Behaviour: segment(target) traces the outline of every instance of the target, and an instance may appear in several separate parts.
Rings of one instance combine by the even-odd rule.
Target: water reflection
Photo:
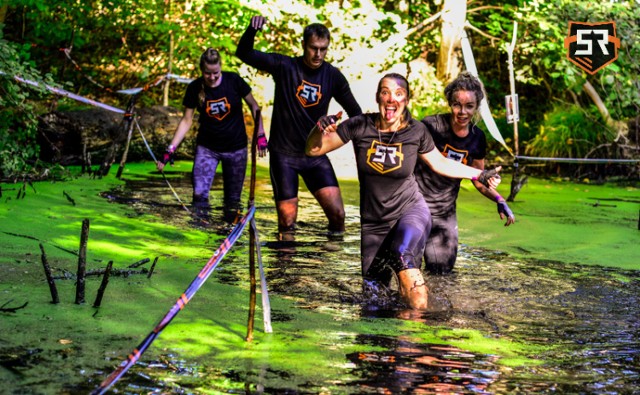
[[[357,340],[359,344],[381,346],[389,351],[379,352],[360,352],[347,355],[347,357],[355,366],[353,373],[360,378],[350,385],[357,385],[364,390],[375,393],[392,394],[406,393],[423,394],[445,393],[462,394],[466,393],[489,394],[488,387],[499,375],[496,366],[497,357],[476,355],[448,345],[418,343],[405,336],[395,338],[378,336],[360,335]]]
[[[360,248],[358,207],[347,205],[347,232],[339,239],[334,239],[325,233],[326,219],[312,197],[302,194],[300,198],[301,220],[292,241],[278,241],[276,215],[269,198],[259,199],[256,218],[270,294],[295,299],[299,307],[362,320],[403,319],[421,323],[425,326],[481,330],[488,336],[550,346],[552,350],[539,358],[550,361],[547,365],[532,367],[506,367],[499,364],[495,356],[471,353],[448,345],[426,344],[401,334],[393,338],[360,334],[352,341],[363,346],[361,351],[345,355],[345,370],[353,379],[337,385],[345,393],[424,393],[523,394],[552,393],[633,394],[640,385],[640,272],[609,269],[543,261],[514,260],[505,254],[462,246],[454,273],[446,276],[428,276],[429,308],[427,312],[408,311],[393,295],[382,303],[373,303],[363,297],[360,273]],[[180,226],[190,227],[188,216],[175,214],[181,210],[159,182],[136,182],[104,196],[130,205],[142,212],[153,212]],[[264,366],[253,372],[225,371],[195,367],[180,374],[202,377],[218,376],[242,385],[245,393],[321,393],[327,383],[310,383],[303,388],[272,387],[270,380],[285,380],[296,372],[273,371]],[[221,270],[216,271],[216,280],[232,284],[246,283],[246,257],[230,256]],[[284,311],[273,311],[273,323],[293,319]],[[160,367],[149,365],[134,368],[140,374]],[[173,183],[184,192],[190,191],[190,183]],[[225,232],[215,226],[217,219],[214,209],[211,230]],[[134,385],[137,376],[132,375],[122,380]],[[383,351],[370,352],[371,344],[380,347]]]

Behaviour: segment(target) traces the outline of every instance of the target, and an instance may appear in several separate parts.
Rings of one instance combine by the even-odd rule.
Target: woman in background
[[[485,167],[484,160],[486,152],[486,139],[484,133],[475,124],[480,104],[484,96],[484,90],[481,82],[469,72],[463,72],[445,87],[444,93],[451,110],[450,113],[427,116],[422,121],[433,138],[436,148],[443,156],[481,170]],[[442,274],[451,272],[456,261],[458,246],[458,230],[456,206],[461,180],[440,175],[424,163],[418,162],[415,171],[416,180],[430,210],[432,218],[432,228],[424,251],[425,269],[431,273]],[[494,189],[489,188],[477,181],[471,181],[478,191],[492,201],[497,202],[497,210],[502,220],[506,219],[505,226],[515,223],[515,217],[502,196]]]
[[[209,48],[201,55],[200,63],[201,76],[188,85],[183,99],[184,113],[173,138],[157,167],[161,172],[168,161],[173,161],[173,156],[177,148],[191,128],[195,109],[200,113],[192,177],[193,185],[193,205],[197,212],[209,213],[209,192],[213,182],[218,164],[221,163],[224,188],[223,209],[223,219],[228,222],[233,222],[242,209],[240,199],[246,172],[248,143],[242,107],[242,99],[246,102],[255,120],[259,107],[251,92],[251,88],[238,74],[221,70],[222,63],[219,51]],[[260,156],[265,156],[267,149],[267,142],[261,119],[257,119],[259,126],[257,142]]]

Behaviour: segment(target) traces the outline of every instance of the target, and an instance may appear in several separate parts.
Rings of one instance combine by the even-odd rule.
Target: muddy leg
[[[414,268],[400,271],[398,275],[399,288],[400,294],[403,300],[410,308],[423,310],[427,308],[428,300],[428,290],[420,270]]]

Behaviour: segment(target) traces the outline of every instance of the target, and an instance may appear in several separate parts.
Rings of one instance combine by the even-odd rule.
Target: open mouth
[[[397,107],[385,107],[385,119],[389,120],[393,118],[395,115],[397,111]]]

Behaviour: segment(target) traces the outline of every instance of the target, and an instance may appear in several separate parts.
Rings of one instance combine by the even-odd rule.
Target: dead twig
[[[9,308],[5,308],[5,306],[9,304],[12,300],[10,300],[1,306],[0,307],[0,312],[4,312],[15,313],[16,311],[26,307],[28,304],[28,302],[26,302],[22,305],[17,307]]]
[[[75,200],[65,191],[63,191],[63,194],[70,203],[72,203],[73,206],[76,206]]]
[[[136,268],[143,265],[144,264],[150,261],[150,259],[149,258],[145,258],[143,259],[138,261],[128,266],[128,268]]]

